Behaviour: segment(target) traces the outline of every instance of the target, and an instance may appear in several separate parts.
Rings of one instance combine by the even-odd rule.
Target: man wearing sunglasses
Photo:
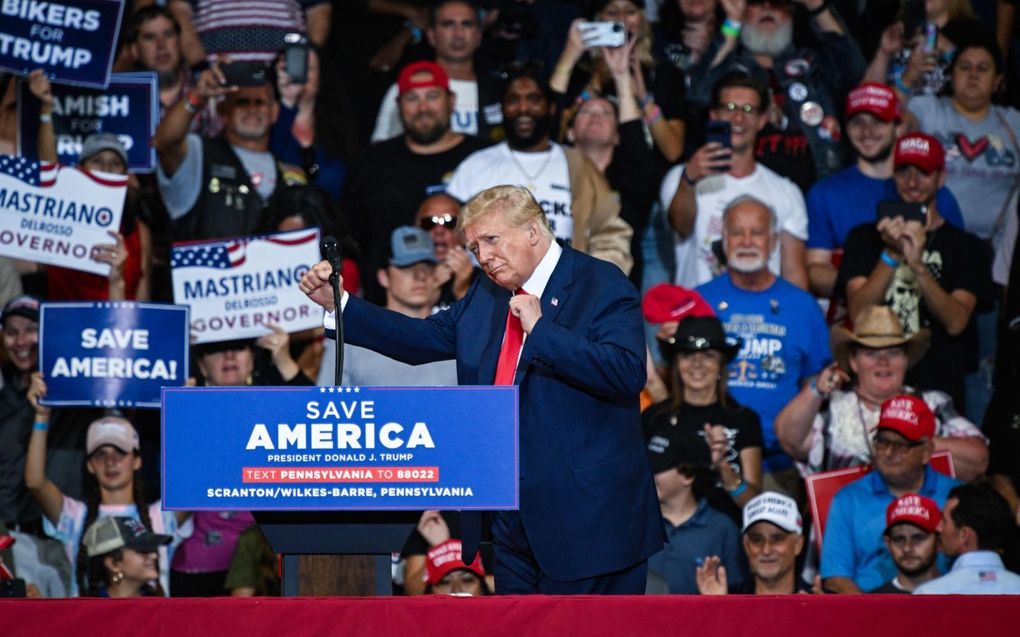
[[[222,238],[251,234],[256,230],[265,206],[279,186],[305,184],[307,179],[300,168],[284,165],[269,151],[270,130],[279,113],[279,104],[266,68],[249,63],[233,65],[223,58],[203,72],[188,95],[168,110],[153,139],[158,159],[157,174],[160,192],[173,222],[173,239],[177,241]],[[218,100],[217,111],[223,125],[222,136],[210,139],[189,132],[194,116],[204,109],[209,100]]]
[[[422,203],[417,212],[417,224],[423,230],[428,232],[435,246],[435,256],[438,261],[436,273],[441,289],[439,307],[446,307],[466,294],[473,280],[481,271],[466,249],[463,234],[456,229],[460,208],[459,202],[447,194],[441,193],[429,197]]]
[[[886,529],[883,535],[884,543],[897,569],[896,576],[870,593],[911,593],[920,585],[939,576],[939,568],[936,562],[939,542],[937,533],[942,516],[937,503],[929,498],[911,493],[896,499],[889,506],[886,513]]]
[[[877,588],[897,575],[898,569],[883,542],[883,531],[886,527],[886,509],[897,498],[910,494],[917,494],[929,498],[940,506],[944,505],[951,489],[961,482],[934,471],[928,464],[934,449],[935,417],[922,399],[914,395],[903,394],[892,397],[883,403],[879,422],[871,444],[874,470],[842,488],[832,500],[826,523],[821,558],[820,574],[827,590],[842,593],[856,593]]]
[[[847,33],[840,18],[828,0],[736,0],[722,4],[726,12],[726,19],[714,41],[702,57],[702,68],[690,74],[694,81],[687,98],[698,107],[709,108],[710,90],[718,78],[739,67],[764,82],[773,92],[765,109],[768,125],[759,137],[755,153],[760,161],[806,190],[814,181],[844,167],[844,156],[840,140],[839,114],[847,93],[860,80],[866,68],[866,62],[856,43]],[[794,14],[799,4],[816,34],[811,45],[800,47],[795,43]]]
[[[804,256],[807,233],[807,215],[803,195],[794,183],[756,161],[755,152],[759,133],[767,123],[768,88],[759,80],[744,73],[734,72],[721,77],[713,88],[710,128],[715,124],[721,135],[697,150],[687,163],[676,166],[664,178],[660,193],[660,200],[676,233],[675,251],[677,267],[675,283],[694,288],[723,273],[726,265],[716,245],[721,239],[723,210],[739,196],[751,195],[765,202],[776,212],[779,235],[779,249],[767,256],[771,272],[804,289],[808,286]]]

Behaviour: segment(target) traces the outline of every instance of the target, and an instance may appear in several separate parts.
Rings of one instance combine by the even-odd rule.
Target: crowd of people
[[[169,251],[175,242],[229,238],[314,227],[343,244],[344,315],[353,330],[344,346],[344,386],[514,383],[524,364],[548,368],[521,393],[522,407],[522,502],[520,515],[493,516],[496,555],[486,541],[475,557],[474,514],[426,511],[396,564],[394,586],[403,593],[634,592],[695,594],[858,593],[1020,593],[1020,372],[1020,140],[1020,43],[1015,0],[394,0],[353,3],[323,0],[137,0],[127,2],[114,70],[156,72],[160,118],[151,145],[158,159],[153,173],[130,174],[121,225],[92,255],[111,268],[107,277],[0,256],[0,532],[17,540],[0,558],[35,596],[279,595],[280,563],[247,512],[165,512],[159,505],[159,413],[144,409],[48,408],[39,363],[39,305],[51,300],[174,302]],[[332,385],[335,344],[321,329],[291,333],[272,325],[263,337],[193,347],[194,385]],[[22,78],[0,73],[0,153],[17,152],[16,93],[39,103],[38,146],[20,151],[39,161],[57,161],[52,83],[40,70]],[[524,339],[508,368],[464,364],[471,329],[483,294],[510,308]],[[84,140],[77,162],[81,170],[129,174],[128,150],[116,135],[96,132]],[[605,447],[618,483],[601,482],[546,455],[549,440],[582,454]],[[870,469],[836,493],[821,520],[811,520],[806,479],[853,467]],[[553,264],[578,263],[574,294],[589,304],[552,316],[544,290],[561,290]],[[398,354],[420,341],[410,319],[428,319],[453,340],[408,364]],[[563,432],[526,435],[554,401]],[[587,348],[609,341],[622,352],[611,374]],[[640,298],[644,333],[604,322],[607,315],[636,316]],[[621,40],[607,47],[594,23],[622,24]],[[629,519],[606,523],[582,504],[596,502]],[[304,45],[304,74],[290,65],[294,33]],[[527,494],[538,483],[558,485],[559,500]],[[387,352],[370,347],[398,327]],[[627,415],[641,401],[640,429]]]

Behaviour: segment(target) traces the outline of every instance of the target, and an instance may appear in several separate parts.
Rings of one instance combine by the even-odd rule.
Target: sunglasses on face
[[[419,224],[422,229],[426,231],[430,231],[437,226],[442,226],[451,229],[455,226],[458,218],[457,215],[447,213],[440,215],[434,215],[430,217],[426,217],[420,220]]]

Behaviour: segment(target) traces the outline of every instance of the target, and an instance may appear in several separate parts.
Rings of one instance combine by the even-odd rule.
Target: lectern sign
[[[193,388],[163,390],[163,506],[170,510],[324,510],[515,509],[518,505],[517,387],[445,387],[387,388],[333,387]]]

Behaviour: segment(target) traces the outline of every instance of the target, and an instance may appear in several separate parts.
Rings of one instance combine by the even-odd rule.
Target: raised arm
[[[201,74],[195,86],[186,98],[178,101],[167,111],[156,132],[153,142],[163,172],[168,176],[172,176],[180,166],[187,152],[187,135],[190,129],[193,117],[205,106],[209,99],[217,98],[237,89],[226,85],[226,79],[219,67],[219,62],[215,62]],[[225,57],[221,62],[225,63],[230,62]]]
[[[848,380],[847,373],[840,369],[838,363],[832,363],[808,383],[805,383],[800,392],[788,403],[774,420],[774,426],[777,437],[784,451],[794,459],[801,461],[807,460],[812,446],[812,426],[822,406],[832,392]]]
[[[46,386],[40,372],[34,372],[27,397],[35,412],[35,420],[27,451],[25,474],[26,487],[39,504],[46,518],[55,525],[58,523],[63,504],[64,496],[55,484],[46,477],[46,456],[47,434],[50,418],[50,409],[38,403],[39,399],[46,395]]]
[[[57,154],[54,128],[52,120],[53,102],[53,96],[50,82],[41,69],[36,69],[28,75],[28,84],[30,91],[39,101],[40,105],[37,144],[37,154],[40,161],[56,162],[58,158]]]

